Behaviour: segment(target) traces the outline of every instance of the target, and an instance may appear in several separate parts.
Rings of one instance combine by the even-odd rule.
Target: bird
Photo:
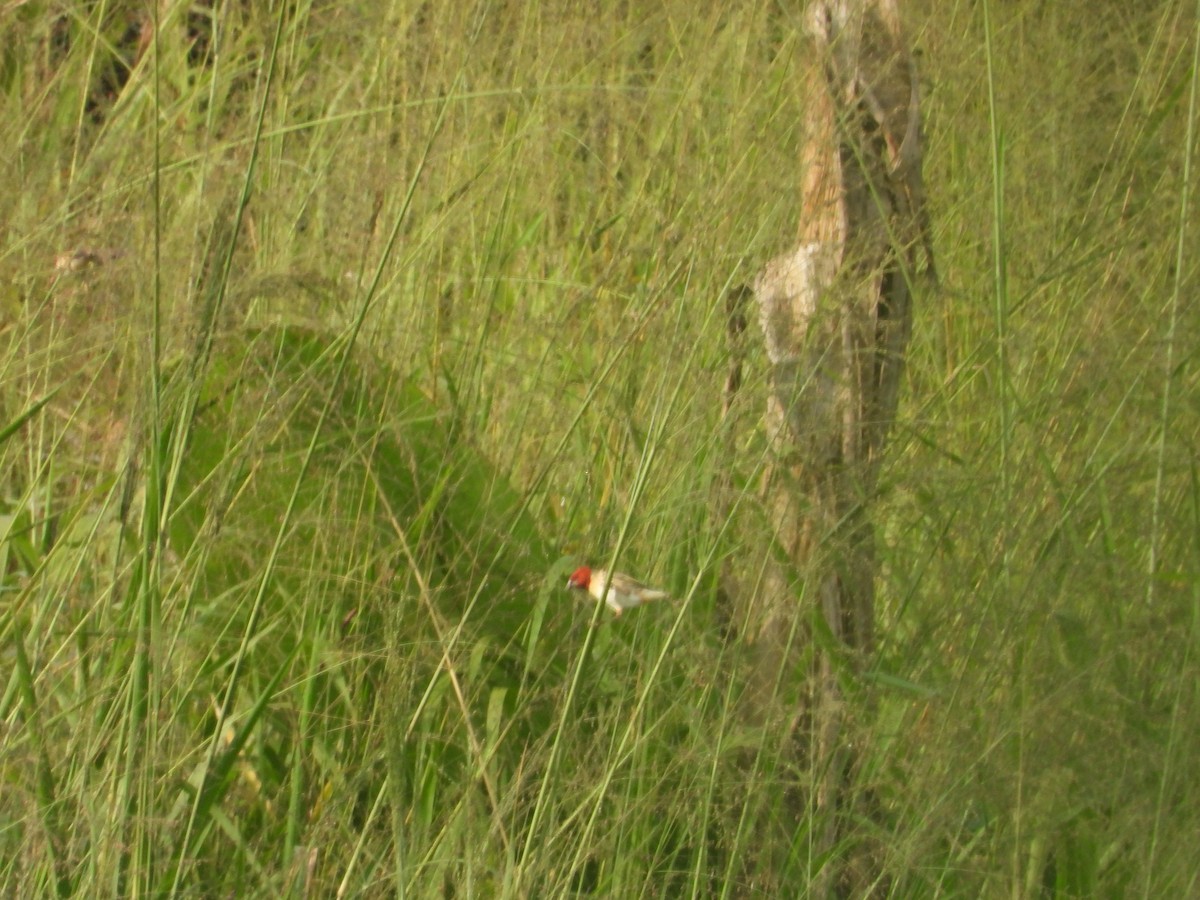
[[[591,568],[585,565],[577,568],[568,579],[567,589],[584,589],[595,599],[603,601],[618,617],[625,611],[649,601],[668,598],[667,592],[647,587],[629,576],[619,572],[613,573],[610,577],[605,570]]]

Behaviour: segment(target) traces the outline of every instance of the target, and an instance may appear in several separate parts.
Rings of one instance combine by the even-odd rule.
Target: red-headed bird
[[[610,576],[603,570],[581,566],[572,573],[567,585],[568,589],[585,589],[596,601],[603,601],[618,617],[625,610],[638,606],[649,601],[668,598],[668,594],[663,591],[649,588],[627,575],[620,573],[614,573]]]

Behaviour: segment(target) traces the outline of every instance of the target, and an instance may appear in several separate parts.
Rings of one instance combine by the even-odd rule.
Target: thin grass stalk
[[[210,773],[216,760],[233,694],[237,687],[249,640],[253,632],[272,566],[290,518],[297,491],[311,456],[311,443],[288,508],[285,512],[244,633],[218,714],[218,719],[210,741],[202,774],[183,833],[175,848],[170,890],[173,895],[178,892],[189,855],[193,833],[200,824],[197,820],[202,801],[206,797]],[[194,373],[189,388],[193,392],[199,389],[199,377],[211,348],[221,303],[227,288],[233,251],[236,244],[240,223],[251,194],[254,170],[259,157],[267,108],[275,77],[280,38],[287,9],[286,3],[279,5],[271,47],[266,59],[267,71],[240,197],[235,212],[235,224],[224,259],[225,263],[215,283],[211,308],[199,323],[197,351],[193,358]],[[192,417],[189,409],[179,420],[176,445],[175,470],[181,465],[186,435]]]
[[[359,837],[345,866],[345,870],[339,884],[336,897],[341,900],[351,894],[351,879],[358,870],[359,860],[364,856],[367,837],[372,833],[374,824],[382,811],[390,791],[390,774],[384,776],[376,791],[374,801],[359,833]],[[397,891],[397,897],[404,897],[406,889],[402,888]]]
[[[996,350],[996,400],[999,417],[998,454],[999,502],[1002,522],[1010,522],[1012,507],[1012,477],[1011,446],[1013,426],[1010,365],[1008,356],[1009,324],[1008,268],[1005,201],[1005,141],[996,94],[996,58],[990,1],[983,0],[983,18],[988,102],[992,200],[991,215],[993,304]],[[1014,840],[1011,861],[1011,889],[1015,899],[1019,894],[1022,881],[1020,848],[1022,841],[1025,731],[1017,728],[1015,735],[1017,746],[1017,788],[1013,809]],[[999,537],[1000,555],[999,596],[1011,597],[1011,542],[1003,532]],[[1018,662],[1018,678],[1022,678],[1023,669]]]
[[[34,791],[42,827],[46,833],[49,861],[59,897],[70,897],[73,891],[66,855],[67,842],[60,815],[60,799],[42,728],[33,673],[20,635],[15,635],[13,643],[15,662],[14,676],[22,702],[24,722],[36,760]]]
[[[298,712],[296,733],[292,748],[289,770],[289,785],[288,805],[281,863],[285,865],[293,864],[305,817],[304,799],[307,782],[305,767],[307,747],[305,743],[309,735],[316,702],[317,684],[322,668],[323,638],[306,608],[301,633],[308,631],[309,657],[306,669],[305,683]]]
[[[161,291],[161,155],[160,116],[154,116],[153,167],[151,182],[154,223],[154,264],[149,377],[146,385],[147,473],[141,520],[142,537],[131,582],[134,643],[124,752],[125,764],[121,786],[124,803],[126,846],[130,849],[122,854],[114,873],[116,890],[137,897],[149,892],[153,874],[151,838],[145,825],[153,805],[151,768],[147,749],[156,746],[156,716],[152,715],[152,656],[155,645],[155,627],[160,615],[160,545],[162,538],[164,449],[162,444]],[[159,82],[158,8],[154,10],[153,54],[155,63],[153,74],[154,109],[160,109]]]
[[[1146,579],[1146,606],[1153,607],[1155,599],[1155,585],[1159,576],[1158,546],[1161,539],[1163,496],[1165,492],[1166,455],[1171,422],[1172,388],[1176,377],[1175,366],[1176,330],[1186,262],[1193,246],[1187,237],[1190,229],[1190,207],[1198,105],[1200,93],[1200,0],[1194,11],[1190,92],[1176,235],[1174,274],[1166,331],[1164,336],[1163,383],[1149,541],[1149,555]],[[1146,877],[1143,896],[1147,898],[1161,893],[1153,881],[1165,815],[1171,805],[1170,792],[1178,777],[1172,764],[1181,735],[1185,692],[1190,686],[1184,678],[1178,678],[1171,709],[1167,740],[1163,755],[1164,762],[1159,780],[1154,819],[1145,869]],[[1186,669],[1196,642],[1190,641],[1185,645],[1182,661]]]

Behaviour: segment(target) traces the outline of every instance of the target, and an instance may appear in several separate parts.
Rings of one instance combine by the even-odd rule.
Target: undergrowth
[[[744,387],[725,421],[726,297],[790,242],[798,201],[800,11],[773,5],[626,4],[587,12],[523,4],[160,4],[154,22],[140,4],[28,2],[0,11],[0,166],[0,650],[9,671],[0,703],[0,886],[6,896],[801,896],[827,861],[814,853],[823,824],[787,801],[807,781],[778,725],[746,716],[745,641],[718,614],[718,569],[749,538],[714,512],[714,484],[730,478],[741,515],[757,515],[765,362],[750,339]],[[1194,195],[1198,12],[1184,4],[905,4],[923,75],[928,184],[942,286],[919,297],[903,395],[877,503],[879,649],[853,711],[867,747],[857,784],[879,800],[880,883],[891,896],[1189,896],[1196,892],[1200,511],[1197,447]],[[579,560],[636,572],[676,598],[614,619],[563,590]]]

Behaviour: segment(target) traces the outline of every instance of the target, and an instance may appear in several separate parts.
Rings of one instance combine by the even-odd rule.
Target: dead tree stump
[[[771,371],[766,421],[771,455],[761,489],[774,544],[747,616],[762,682],[777,686],[801,665],[803,684],[790,726],[799,763],[814,776],[803,797],[803,808],[816,811],[823,828],[817,853],[839,849],[816,887],[818,895],[874,893],[882,887],[873,855],[854,839],[849,823],[870,816],[853,784],[857,756],[848,726],[847,685],[855,684],[874,647],[874,535],[869,515],[880,459],[892,423],[910,327],[912,299],[918,266],[933,275],[922,182],[921,126],[916,68],[901,31],[895,0],[817,0],[809,5],[805,23],[814,48],[805,80],[805,135],[800,162],[803,180],[798,247],[768,264],[753,285]],[[820,613],[807,614],[800,598],[814,598]]]

